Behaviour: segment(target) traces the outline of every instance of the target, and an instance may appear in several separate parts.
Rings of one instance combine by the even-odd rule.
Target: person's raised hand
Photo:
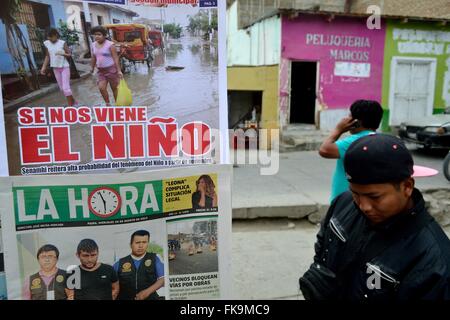
[[[338,125],[337,123],[336,130],[340,132],[340,133],[344,133],[350,130],[355,124],[358,120],[353,118],[349,116],[350,117],[345,117],[339,121]]]

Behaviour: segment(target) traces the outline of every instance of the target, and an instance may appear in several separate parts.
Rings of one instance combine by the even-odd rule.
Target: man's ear
[[[403,188],[402,187],[405,196],[407,197],[411,197],[412,194],[415,186],[415,181],[413,177],[407,179],[402,182]]]

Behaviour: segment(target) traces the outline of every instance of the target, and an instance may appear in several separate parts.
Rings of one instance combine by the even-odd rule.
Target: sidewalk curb
[[[314,224],[319,223],[329,208],[329,204],[298,204],[300,205],[287,206],[259,207],[233,208],[232,213],[233,219],[240,219],[244,220],[246,219],[250,220],[262,218],[279,218],[302,219],[307,217],[310,222]]]
[[[4,111],[8,111],[12,110],[25,103],[33,99],[37,99],[42,97],[50,93],[52,93],[58,91],[59,89],[58,84],[54,83],[49,86],[45,88],[34,91],[29,94],[24,96],[4,105]],[[76,83],[90,76],[90,73],[82,73],[78,79],[72,80],[72,83]]]
[[[261,218],[272,218],[277,219],[281,218],[298,219],[306,218],[313,224],[320,223],[329,208],[329,204],[302,204],[286,206],[247,207],[235,208],[232,209],[232,216],[233,220],[253,220]],[[445,227],[450,224],[450,216],[448,216],[447,210],[441,210],[433,206],[435,200],[429,198],[430,194],[442,192],[443,191],[450,192],[450,187],[448,188],[429,188],[420,190],[423,194],[428,211],[432,214],[441,226]],[[441,200],[437,201],[445,204],[448,202]]]

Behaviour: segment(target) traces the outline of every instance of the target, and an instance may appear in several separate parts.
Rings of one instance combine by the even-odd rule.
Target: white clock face
[[[110,188],[105,187],[101,187],[96,189],[92,191],[89,197],[89,207],[92,212],[96,215],[100,217],[109,217],[115,215],[118,211],[120,207],[121,203],[119,194],[114,190]]]

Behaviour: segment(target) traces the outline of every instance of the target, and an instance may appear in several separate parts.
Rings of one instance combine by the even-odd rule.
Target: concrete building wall
[[[86,38],[87,36],[82,30],[81,20],[80,13],[84,11],[83,6],[83,2],[74,0],[76,1],[64,1],[65,11],[68,18],[68,24],[70,28],[74,28],[78,32],[80,40],[79,45],[74,47],[74,52],[76,55],[80,55],[84,53],[88,50],[86,42]],[[131,16],[122,11],[114,9],[110,7],[104,7],[103,5],[90,3],[89,7],[91,22],[91,27],[98,26],[98,16],[101,16],[103,20],[103,24],[109,24],[113,22],[112,18],[120,20],[120,23],[124,23],[131,22],[132,20]]]
[[[80,14],[83,10],[82,3],[74,1],[64,1],[64,8],[67,19],[68,27],[76,30],[80,32],[81,32],[82,28],[81,23]]]
[[[381,101],[384,42],[385,42],[385,25],[379,30],[367,30],[365,19],[338,17],[328,21],[326,16],[320,15],[301,15],[293,20],[283,15],[282,24],[282,60],[280,70],[280,119],[282,127],[288,123],[290,94],[289,80],[290,76],[290,61],[313,61],[318,62],[318,69],[316,111],[320,111],[320,122],[321,128],[328,129],[332,128],[353,102],[358,99],[369,99]]]
[[[238,29],[237,13],[238,11],[238,2],[234,2],[227,12],[227,29],[228,66],[263,66],[279,64],[281,43],[281,21],[279,17],[275,16],[258,23],[247,29]]]
[[[317,12],[319,11],[324,12],[343,12],[345,6],[346,0],[236,0],[239,4],[239,28],[247,27],[259,21],[276,13],[280,10],[309,10]]]
[[[351,12],[355,14],[366,14],[368,6],[376,6],[380,8],[382,16],[386,18],[392,17],[395,18],[401,17],[425,19],[449,20],[450,16],[450,6],[448,0],[417,1],[415,0],[397,0],[393,1],[379,0],[353,0],[351,4]]]
[[[49,8],[49,12],[50,22],[52,26],[59,26],[59,20],[65,21],[66,19],[65,9],[64,5],[64,1],[60,0],[32,0],[31,2],[46,4],[50,6]]]
[[[110,11],[110,15],[111,23],[114,23],[114,19],[121,21],[118,23],[128,23],[132,22],[132,17],[124,12],[123,11],[111,9]]]
[[[397,58],[419,59],[434,61],[435,66],[434,83],[434,92],[432,104],[432,108],[429,109],[429,113],[442,113],[446,107],[450,106],[450,27],[440,25],[435,22],[411,22],[403,23],[393,20],[387,22],[383,77],[382,104],[386,108],[382,126],[385,130],[389,128],[392,107],[396,107],[393,104],[391,93],[394,78],[392,61]]]
[[[98,19],[99,15],[101,18],[102,16],[103,24],[108,24],[112,23],[111,17],[110,16],[110,12],[109,8],[106,8],[100,5],[90,4],[89,7],[90,12],[92,21],[92,26],[98,26],[99,24]]]
[[[228,90],[247,91],[261,91],[262,95],[261,116],[260,127],[268,129],[279,128],[278,101],[278,71],[281,52],[281,21],[278,16],[274,16],[243,30],[238,28],[237,14],[238,10],[238,3],[234,2],[227,12],[228,16],[227,30],[228,66]],[[239,108],[239,105],[233,104],[229,107]]]
[[[278,117],[278,98],[277,94],[278,90],[278,65],[274,66],[250,67],[238,67],[228,68],[228,90],[257,91],[263,91],[262,98],[261,128],[272,129],[279,128]]]
[[[79,38],[79,43],[77,46],[73,46],[72,48],[74,56],[78,56],[84,54],[88,49],[86,42],[87,35],[83,32],[82,23],[80,13],[83,12],[83,6],[81,2],[77,1],[65,1],[65,11],[67,16],[68,22],[68,27],[72,29],[77,31]]]

